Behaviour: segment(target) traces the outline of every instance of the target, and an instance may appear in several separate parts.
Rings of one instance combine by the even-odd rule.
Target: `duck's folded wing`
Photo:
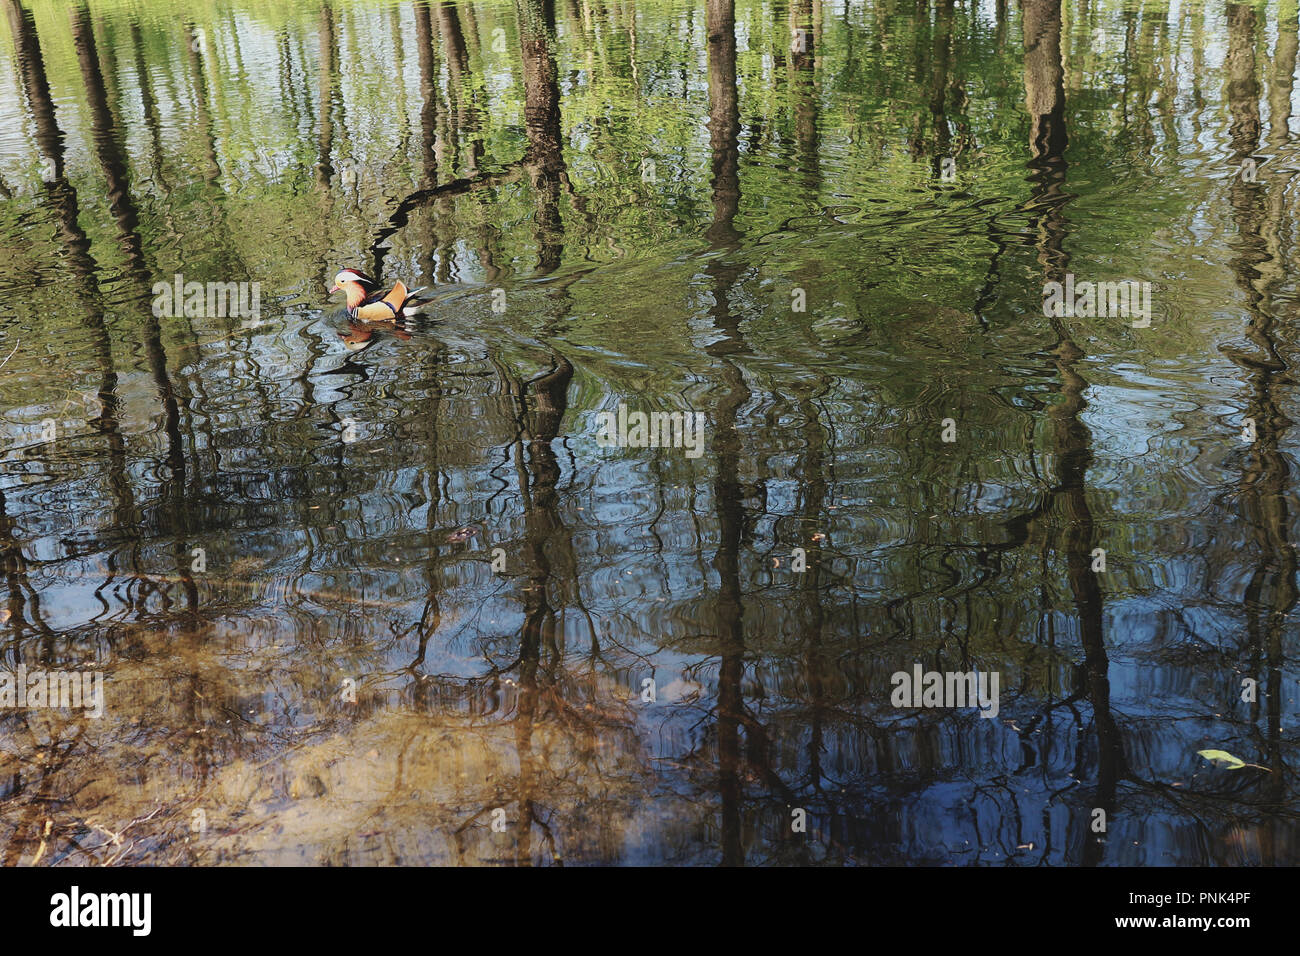
[[[407,289],[402,282],[398,281],[390,292],[386,295],[382,301],[387,305],[391,306],[395,314],[400,311],[403,304],[409,296]]]

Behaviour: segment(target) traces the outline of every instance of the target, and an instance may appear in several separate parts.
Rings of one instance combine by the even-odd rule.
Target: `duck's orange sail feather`
[[[408,291],[402,282],[397,281],[392,289],[385,297],[383,301],[392,306],[395,312],[400,311],[408,296]]]

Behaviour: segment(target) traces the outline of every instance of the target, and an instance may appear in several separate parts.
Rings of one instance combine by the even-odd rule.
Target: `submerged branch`
[[[482,189],[493,187],[518,180],[521,174],[524,159],[521,157],[498,172],[486,173],[468,178],[460,178],[437,186],[418,189],[400,201],[389,218],[388,223],[379,230],[371,246],[373,273],[376,277],[381,276],[383,256],[382,243],[408,224],[410,212],[433,201]]]

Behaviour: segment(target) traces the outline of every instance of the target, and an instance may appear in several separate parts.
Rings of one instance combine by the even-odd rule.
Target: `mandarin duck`
[[[431,300],[417,297],[414,293],[422,290],[409,291],[399,280],[388,293],[379,293],[376,281],[361,271],[353,268],[345,268],[335,276],[331,294],[341,291],[345,293],[347,311],[350,318],[365,322],[390,321],[419,313]]]

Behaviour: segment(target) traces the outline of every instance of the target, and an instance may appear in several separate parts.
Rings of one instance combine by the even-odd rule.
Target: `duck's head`
[[[374,279],[358,269],[350,268],[344,268],[334,278],[334,286],[328,291],[332,294],[341,291],[345,293],[347,298],[347,308],[353,309],[363,302],[371,289],[377,285]]]
[[[358,269],[349,267],[344,269],[337,273],[333,280],[334,284],[330,291],[331,293],[339,291],[350,283],[356,283],[368,288],[373,288],[377,286],[376,281],[367,274]]]

